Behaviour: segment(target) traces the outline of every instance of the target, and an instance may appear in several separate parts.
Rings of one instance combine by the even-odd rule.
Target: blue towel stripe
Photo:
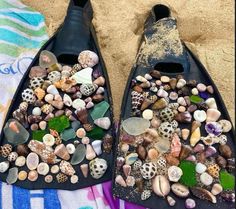
[[[42,44],[42,41],[34,41],[27,38],[11,31],[4,29],[0,29],[1,39],[1,40],[15,44],[22,47],[31,49],[36,48],[40,48]]]
[[[44,192],[44,209],[61,209],[61,205],[57,194],[57,191],[52,189],[45,189]]]
[[[35,193],[34,194],[30,194],[30,198],[44,198],[44,194],[37,193],[39,194]]]
[[[13,208],[16,209],[30,209],[30,191],[26,189],[21,188],[16,186],[13,186]]]
[[[0,208],[2,208],[2,182],[0,180]]]
[[[36,12],[36,14],[22,13],[16,14],[18,13],[8,12],[1,12],[1,14],[9,17],[15,18],[21,21],[29,24],[34,26],[38,26],[41,22],[44,22],[44,18],[41,14],[37,14]]]

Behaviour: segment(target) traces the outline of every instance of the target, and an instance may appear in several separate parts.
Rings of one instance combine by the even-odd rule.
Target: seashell
[[[198,83],[200,84],[197,84],[197,89],[200,91],[198,92],[202,92],[206,91],[206,85],[202,83]]]
[[[231,158],[232,156],[232,152],[231,147],[225,144],[226,145],[220,145],[219,147],[219,151],[221,155],[227,159],[227,158]]]
[[[72,103],[72,107],[76,109],[83,108],[85,108],[85,104],[86,105],[84,101],[81,99],[75,99]]]
[[[24,144],[19,144],[21,145],[17,145],[16,152],[17,152],[19,156],[24,156],[25,157],[29,154],[29,150],[27,146]]]
[[[84,68],[89,67],[93,67],[98,64],[99,60],[99,59],[96,53],[92,51],[88,50],[85,50],[81,52],[78,57],[78,61],[80,65]]]
[[[107,169],[107,164],[106,160],[100,158],[96,158],[91,161],[90,161],[89,165],[90,169],[90,173],[93,178],[98,179],[102,177],[105,173]]]
[[[115,179],[115,182],[118,184],[123,187],[127,187],[127,185],[124,179],[121,175],[117,175]]]
[[[206,132],[215,136],[219,136],[222,132],[222,129],[220,124],[216,122],[207,122],[205,126],[205,128]]]
[[[55,117],[56,116],[52,113],[51,113],[47,114],[47,115],[44,119],[45,121],[49,121],[51,119]]]
[[[225,201],[232,202],[234,203],[235,201],[235,193],[234,192],[224,191],[223,192],[222,191],[220,195]]]
[[[227,136],[222,134],[217,138],[219,139],[219,143],[223,145],[227,143]]]
[[[127,178],[130,174],[131,170],[131,166],[129,165],[125,165],[127,164],[123,165],[122,169],[123,167],[123,172]]]
[[[111,135],[110,134],[106,134],[103,138],[103,150],[108,153],[110,153],[112,148],[113,139]]]
[[[41,88],[44,90],[46,90],[51,84],[51,82],[47,80],[46,79],[43,83]]]
[[[40,116],[42,111],[41,110],[39,107],[35,107],[32,111],[32,114],[36,116]]]
[[[223,119],[219,121],[218,122],[218,123],[221,127],[222,128],[222,132],[225,133],[229,132],[232,128],[232,125],[230,121]]]
[[[198,107],[195,105],[190,105],[189,107],[188,105],[187,111],[191,113],[197,110]]]
[[[195,208],[196,207],[196,203],[194,199],[189,198],[185,200],[185,208],[190,209]]]
[[[181,150],[181,143],[179,138],[177,134],[175,133],[174,132],[173,137],[171,143],[171,155],[174,157],[179,157]]]
[[[43,89],[39,87],[35,89],[34,92],[34,93],[38,99],[39,100],[43,100],[44,97],[46,93],[44,89],[43,91]]]
[[[97,94],[93,96],[92,97],[93,102],[97,103],[103,101],[104,99],[104,95],[98,94]]]
[[[143,178],[136,178],[135,180],[135,184],[137,187],[138,192],[140,192],[140,193],[144,191],[144,183]]]
[[[193,147],[200,141],[201,137],[200,127],[199,129],[199,127],[195,129],[192,133],[190,137],[190,145]]]
[[[76,110],[76,114],[79,120],[82,124],[87,124],[88,122],[88,112],[86,108],[80,108]]]
[[[23,102],[20,103],[19,108],[20,112],[25,113],[26,113],[29,105],[28,104],[28,103],[23,101]]]
[[[155,110],[163,109],[163,108],[167,107],[167,103],[168,104],[165,98],[162,98],[158,100],[153,104],[152,109]]]
[[[54,154],[64,160],[69,160],[70,158],[69,152],[67,150],[64,144],[61,144],[57,145],[54,151]]]
[[[164,98],[168,97],[168,92],[163,89],[160,88],[157,93],[157,96],[160,97]]]
[[[164,197],[168,195],[170,191],[170,187],[169,182],[166,177],[161,175],[157,175],[153,180],[152,184],[152,188],[155,193],[159,196]]]
[[[77,128],[76,135],[78,138],[82,138],[86,136],[86,132],[84,128],[79,128],[78,130]]]
[[[193,115],[193,116],[196,121],[203,122],[205,121],[207,116],[205,111],[203,110],[196,110]]]
[[[27,88],[22,92],[22,96],[21,94],[23,101],[24,101],[30,104],[34,103],[36,100],[36,98],[32,89]]]
[[[151,75],[147,73],[147,74],[144,75],[144,78],[147,80],[152,80],[152,76]]]
[[[39,59],[39,63],[40,67],[45,68],[47,68],[53,65],[54,64],[58,63],[57,62],[56,56],[51,52],[46,50],[42,50],[44,51],[41,51]]]
[[[160,126],[161,122],[160,118],[159,120],[156,116],[154,116],[151,121],[151,126],[154,128],[158,128]]]
[[[54,95],[50,94],[46,94],[44,100],[48,103],[50,104],[53,100],[54,99]]]
[[[153,78],[158,79],[161,77],[161,73],[159,71],[155,70],[151,70],[149,73]]]
[[[42,68],[39,66],[35,66],[33,67],[32,67],[29,74],[29,78],[31,78],[31,79],[36,77],[40,77],[42,78],[46,77],[47,73],[47,71],[43,68]]]
[[[96,156],[96,155],[95,151],[94,151],[92,146],[90,144],[86,144],[86,158],[87,160],[91,160],[95,158]]]
[[[219,155],[219,156],[216,157],[216,161],[218,165],[222,168],[226,168],[227,163],[226,159]]]
[[[220,194],[223,190],[222,186],[220,184],[216,183],[215,183],[212,188],[211,191],[212,194],[216,196],[216,195]]]
[[[31,170],[28,174],[28,180],[33,182],[37,180],[38,178],[38,174],[36,170]]]
[[[89,102],[86,104],[86,108],[89,109],[93,107],[94,107],[94,103],[93,102]]]
[[[60,170],[59,166],[57,165],[53,165],[51,168],[51,173],[55,174],[59,172]]]
[[[76,184],[77,183],[79,179],[77,175],[72,175],[70,179],[70,181],[72,184]]]
[[[83,144],[89,144],[90,143],[90,139],[87,137],[83,137],[81,141]]]
[[[64,104],[62,101],[52,101],[51,104],[52,106],[60,110],[63,108]]]
[[[197,161],[203,163],[205,163],[206,159],[205,152],[199,152],[201,153],[197,153],[196,158],[197,156]]]
[[[53,136],[50,134],[45,134],[43,137],[43,143],[47,146],[53,146],[55,144],[55,140],[54,136]]]
[[[216,203],[217,201],[215,196],[207,190],[199,187],[193,187],[195,188],[191,188],[191,191],[193,195],[203,200],[207,200],[213,203]]]
[[[8,161],[11,162],[15,161],[16,160],[18,156],[17,152],[11,152],[8,156]]]
[[[170,207],[171,206],[172,207],[173,206],[177,203],[176,202],[171,196],[167,196],[167,201]]]
[[[206,122],[214,122],[218,120],[221,115],[221,112],[215,109],[211,109],[211,108],[207,110],[207,115]]]
[[[205,103],[208,107],[212,109],[216,109],[217,110],[218,109],[217,106],[216,102],[214,98],[208,98],[205,102]]]
[[[181,131],[181,135],[183,140],[187,140],[189,136],[190,132],[189,129],[182,129]]]
[[[235,158],[231,158],[227,159],[227,166],[226,167],[229,172],[234,173],[235,171]]]
[[[104,88],[100,86],[100,88],[99,86],[96,92],[96,94],[103,94],[105,90]]]
[[[141,194],[141,200],[147,200],[151,195],[151,191],[149,190],[144,190]]]
[[[37,88],[40,88],[42,85],[44,81],[44,79],[40,77],[36,77],[31,79],[30,78],[29,87],[34,90]]]
[[[58,95],[59,93],[57,89],[54,85],[49,85],[47,88],[47,93],[54,95]]]
[[[175,90],[177,82],[177,79],[175,78],[171,78],[169,81],[170,86],[172,90]]]
[[[24,156],[21,156],[17,157],[17,158],[15,162],[15,165],[19,167],[20,167],[24,166],[26,162],[26,158]]]
[[[181,151],[179,157],[180,160],[186,159],[192,152],[192,148],[188,145],[183,145],[182,143]]]
[[[179,97],[177,100],[177,103],[182,106],[186,106],[187,105],[185,99],[183,97]]]
[[[82,84],[80,87],[80,93],[81,91],[82,95],[89,96],[94,93],[97,88],[97,85],[93,84]]]
[[[59,168],[60,166],[60,171],[65,174],[69,176],[71,176],[75,174],[75,170],[74,169],[70,163],[64,160],[63,159],[60,163]]]
[[[213,180],[212,176],[205,172],[200,175],[200,179],[201,183],[205,185],[206,186],[208,186],[212,184]]]
[[[94,80],[93,83],[94,84],[98,86],[100,86],[100,87],[105,85],[105,78],[102,76],[100,76]]]
[[[170,80],[171,79],[167,76],[161,76],[160,80],[164,83],[168,83]]]
[[[159,90],[158,89],[156,86],[152,86],[152,88],[151,86],[149,90],[155,93]]]
[[[27,172],[25,171],[20,171],[18,174],[18,178],[20,181],[24,181],[27,177]]]
[[[204,145],[199,143],[200,144],[198,144],[193,148],[193,152],[196,153],[203,152],[205,150],[205,146]]]
[[[157,159],[159,155],[158,151],[154,148],[152,148],[148,150],[148,158],[152,161],[153,161]]]
[[[118,157],[116,160],[116,166],[119,171],[120,169],[123,165],[125,163],[125,159],[122,157]]]
[[[94,119],[94,124],[95,124],[100,127],[106,130],[108,130],[110,128],[111,124],[110,118],[108,117],[102,117],[104,118],[99,118],[95,120]]]
[[[217,164],[212,164],[208,166],[207,171],[211,176],[215,178],[219,178],[219,174],[220,168]]]
[[[168,179],[173,182],[178,182],[181,177],[183,174],[182,170],[180,170],[182,169],[176,166],[170,166],[168,169]]]
[[[32,152],[36,152],[34,153],[30,153],[27,157],[28,159],[29,155],[38,154],[41,158],[42,161],[47,163],[50,164],[54,164],[58,161],[55,154],[53,152],[52,148],[48,146],[47,146],[43,143],[35,140],[31,140],[28,145],[28,146]],[[29,162],[32,164],[33,161],[33,165],[31,165],[31,167],[35,167],[37,161],[38,163],[37,157],[34,155],[30,161],[32,160],[32,162]]]
[[[158,131],[159,135],[166,139],[167,139],[171,138],[173,133],[174,133],[174,130],[172,126],[169,122],[163,122],[158,129]]]
[[[178,166],[179,164],[179,160],[171,155],[172,154],[169,154],[165,156],[167,162],[171,167],[173,165]]]
[[[182,79],[179,79],[176,85],[177,88],[179,89],[183,88],[186,84],[187,83],[184,79],[180,78]]]
[[[156,163],[158,164],[156,165],[162,168],[166,167],[166,159],[165,158],[161,156],[162,157],[159,157]],[[159,168],[158,167],[158,169],[159,169]]]
[[[175,183],[171,185],[171,189],[173,193],[179,197],[184,198],[188,196],[189,196],[190,192],[188,188],[188,187],[185,186],[179,183]]]
[[[61,79],[61,73],[57,71],[53,71],[49,73],[47,79],[53,84]]]
[[[66,70],[62,70],[61,75],[61,79],[65,79],[70,77],[71,75],[70,71]]]
[[[3,158],[4,157],[5,158],[9,156],[9,155],[12,151],[12,146],[9,144],[3,144],[5,145],[1,146],[1,152],[0,152]]]
[[[173,101],[178,99],[178,94],[175,92],[170,92],[169,97],[172,101],[173,99]]]
[[[26,159],[26,164],[29,170],[33,170],[36,169],[39,163],[39,158],[37,154],[33,152],[29,153],[29,154]]]
[[[198,95],[199,93],[199,92],[197,88],[193,88],[191,91],[192,94],[194,95]]]
[[[198,121],[193,121],[192,124],[191,129],[191,133],[193,133],[196,129],[201,127],[201,123]]]
[[[200,174],[204,173],[207,169],[207,167],[203,164],[199,162],[200,163],[197,163],[195,168],[196,172]]]
[[[68,178],[65,174],[61,173],[60,173],[56,175],[57,182],[59,183],[63,183],[67,181],[68,179]]]
[[[71,144],[67,144],[66,147],[67,151],[69,154],[73,154],[75,151],[75,146],[74,145],[70,143]]]
[[[209,145],[205,151],[205,157],[207,158],[212,156],[213,155],[217,152],[215,148],[216,147],[210,146]]]
[[[142,116],[144,119],[151,120],[153,117],[153,111],[149,109],[147,109],[143,111]]]
[[[4,161],[0,163],[0,173],[3,173],[7,171],[10,165],[9,161]]]
[[[147,82],[147,79],[142,76],[138,75],[136,78],[137,81],[142,82],[142,83]]]
[[[133,90],[139,93],[142,93],[143,92],[143,88],[141,86],[137,85],[136,84],[133,88]],[[145,109],[145,108],[144,107],[144,109]]]
[[[87,178],[88,176],[88,164],[82,164],[81,163],[80,168],[84,177]]]
[[[50,104],[46,104],[41,107],[41,111],[46,114],[52,113],[52,112],[54,109],[52,105]]]
[[[189,155],[191,156],[188,156],[185,160],[193,162],[196,162],[196,157],[193,155]]]
[[[146,150],[142,145],[138,145],[138,146],[136,150],[137,153],[139,158],[142,160],[145,160],[147,155],[147,151]]]
[[[75,70],[73,71],[77,71],[76,72],[81,70],[82,68],[82,66],[78,63],[77,63],[73,65],[72,69],[70,69],[70,71]],[[64,65],[63,67],[65,67]]]
[[[156,175],[157,169],[156,165],[154,163],[150,162],[149,163],[145,163],[141,166],[140,170],[141,174],[144,179],[151,179]]]
[[[179,122],[184,123],[191,123],[192,117],[190,113],[186,111],[186,112],[179,113],[176,115],[175,115],[174,119]]]
[[[141,105],[144,99],[144,96],[142,94],[135,91],[132,91],[131,94],[131,98],[132,108],[133,112],[139,111],[138,110],[138,109]]]
[[[175,116],[173,111],[168,107],[163,108],[165,109],[160,110],[159,116],[162,122],[167,122],[165,121],[171,122],[173,120],[174,116]]]
[[[47,163],[42,162],[40,163],[39,164],[37,168],[37,170],[38,174],[43,175],[44,175],[44,176],[48,174],[49,170],[49,167]]]
[[[69,107],[72,106],[72,100],[70,96],[66,94],[64,94],[63,99],[64,106],[65,105]]]

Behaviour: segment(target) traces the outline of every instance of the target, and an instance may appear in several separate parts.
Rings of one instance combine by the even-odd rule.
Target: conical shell
[[[54,151],[55,154],[59,157],[65,160],[69,160],[70,159],[70,155],[67,150],[64,144],[60,144],[57,146],[56,147]]]
[[[99,118],[95,120],[94,121],[95,124],[100,127],[106,130],[108,130],[110,128],[111,122],[109,117],[102,117],[104,118]]]
[[[95,151],[94,151],[92,146],[89,144],[87,144],[86,147],[86,158],[87,160],[91,160],[95,158],[96,156],[96,155]]]
[[[126,177],[128,177],[130,174],[131,170],[131,166],[130,165],[126,165],[126,163],[123,167],[123,171]]]
[[[193,147],[198,143],[201,137],[200,129],[199,127],[196,129],[195,130],[191,135],[190,140],[190,145]]]
[[[116,183],[123,187],[127,187],[127,185],[125,181],[121,175],[117,175],[119,176],[116,176],[115,181]]]
[[[75,174],[75,171],[71,164],[69,162],[62,160],[60,164],[60,168],[61,172],[67,175],[71,176]]]
[[[181,133],[183,140],[187,140],[187,138],[188,138],[190,133],[189,129],[183,129],[182,128]]]
[[[84,164],[80,165],[80,168],[82,172],[84,177],[87,178],[88,174],[88,164]]]

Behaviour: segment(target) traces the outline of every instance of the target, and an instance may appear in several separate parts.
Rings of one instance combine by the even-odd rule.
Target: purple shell
[[[213,134],[215,136],[219,136],[222,132],[222,127],[216,122],[208,122],[207,124],[206,122],[205,129],[208,134]]]
[[[206,92],[199,92],[199,96],[204,99],[208,99],[209,98],[209,94]]]
[[[95,79],[102,75],[101,71],[100,71],[98,66],[96,66],[95,68],[94,66],[93,75],[93,76]]]

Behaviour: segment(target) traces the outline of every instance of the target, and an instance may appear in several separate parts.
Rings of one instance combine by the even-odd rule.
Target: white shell
[[[53,165],[51,168],[51,173],[55,174],[59,172],[60,169],[58,165]]]
[[[20,167],[24,166],[26,162],[26,158],[24,156],[21,156],[17,157],[17,158],[15,162],[15,165]]]
[[[98,155],[102,154],[102,147],[101,149],[102,141],[100,140],[96,140],[91,143],[93,144],[91,144],[97,156]]]
[[[110,128],[111,122],[109,117],[102,117],[104,118],[99,118],[95,120],[94,119],[94,124],[95,124],[100,127],[106,130],[108,130]]]
[[[37,167],[39,163],[39,158],[37,154],[32,152],[27,156],[26,160],[26,164],[30,171],[31,170],[35,170]]]
[[[37,170],[38,174],[43,175],[47,175],[49,171],[49,167],[47,163],[42,162],[38,165]]]
[[[32,111],[32,114],[36,116],[40,116],[41,114],[41,109],[39,107],[35,107]]]
[[[77,72],[72,76],[70,77],[73,79],[79,84],[83,84],[84,83],[88,84],[92,84],[92,73],[93,69],[89,67],[87,68],[86,68]]]
[[[72,100],[70,96],[66,94],[64,94],[63,98],[63,102],[66,106],[70,107],[72,104]]]
[[[54,95],[52,94],[46,94],[44,98],[45,101],[49,103],[52,101],[53,101],[54,97]]]
[[[200,175],[200,180],[203,184],[207,186],[211,185],[213,181],[213,177],[208,174],[208,173],[205,172]]]
[[[102,177],[106,171],[107,169],[107,164],[106,160],[105,160],[101,158],[95,158],[94,160],[90,161],[89,165],[90,169],[90,173],[93,178],[98,179]]]
[[[59,93],[57,89],[54,85],[50,85],[49,87],[48,85],[47,91],[48,93],[54,95],[58,95]]]
[[[142,115],[144,119],[151,120],[153,117],[153,111],[151,109],[147,109],[143,111]]]
[[[72,143],[68,144],[67,143],[66,148],[69,154],[73,154],[75,152],[75,148],[74,144],[70,144]]]
[[[181,177],[183,174],[182,170],[180,170],[182,169],[176,166],[170,166],[168,169],[168,177],[170,181],[174,182],[178,182]]]
[[[208,98],[205,102],[209,108],[214,109],[218,109],[217,106],[216,102],[214,98]]]
[[[205,121],[207,116],[205,111],[203,110],[196,110],[193,115],[193,116],[196,121],[203,122]]]
[[[204,164],[200,163],[197,163],[195,169],[197,173],[201,174],[205,172],[207,168]]]
[[[85,104],[86,105],[84,101],[81,99],[75,99],[72,104],[72,107],[76,109],[83,108],[85,108]]]
[[[0,173],[3,173],[7,171],[9,167],[9,161],[3,161],[5,162],[1,162],[0,165]]]
[[[53,146],[55,144],[55,140],[54,136],[50,134],[47,134],[43,136],[43,143],[48,146]]]
[[[81,65],[83,68],[88,67],[94,67],[99,61],[98,55],[94,52],[89,50],[85,50],[81,52],[78,57],[78,61]]]
[[[217,183],[215,183],[212,188],[211,191],[211,192],[213,195],[217,195],[223,191],[223,189],[221,185]]]
[[[73,184],[77,183],[79,179],[77,175],[72,175],[70,179],[71,183]]]

